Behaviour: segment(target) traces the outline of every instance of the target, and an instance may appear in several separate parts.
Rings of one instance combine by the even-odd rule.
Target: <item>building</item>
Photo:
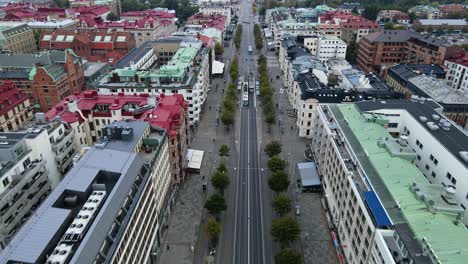
[[[408,9],[408,13],[414,13],[417,17],[431,19],[436,19],[441,18],[442,15],[439,9],[431,6],[423,5],[418,5]]]
[[[115,95],[120,93],[129,94],[148,94],[154,96],[162,94],[168,95],[177,94],[183,95],[185,100],[189,101],[189,113],[190,125],[197,125],[200,118],[201,107],[206,99],[209,86],[210,76],[213,58],[211,47],[204,46],[202,42],[194,37],[186,36],[182,37],[178,36],[172,36],[157,39],[152,45],[158,59],[157,64],[151,70],[133,69],[131,67],[116,69],[100,80],[96,87],[100,94],[108,95],[112,94]]]
[[[111,70],[111,66],[107,63],[97,62],[85,62],[83,66],[83,71],[86,87],[85,91],[86,90],[91,90],[96,86],[96,82],[99,80]]]
[[[161,234],[166,223],[173,200],[173,192],[170,184],[171,180],[168,143],[167,134],[153,131],[147,122],[139,121],[116,122],[102,130],[107,138],[87,150],[56,188],[14,238],[0,256],[0,262],[5,263],[12,261],[27,263],[42,263],[59,261],[75,263],[88,263],[97,262],[122,263],[132,260],[138,263],[146,263],[155,257],[160,246]]]
[[[75,133],[75,144],[81,149],[93,145],[103,137],[103,129],[114,122],[122,120],[143,120],[149,122],[153,129],[157,129],[161,131],[166,131],[169,142],[172,182],[175,185],[182,184],[186,174],[186,170],[187,166],[186,161],[187,147],[190,146],[190,138],[188,114],[188,104],[184,99],[182,95],[175,94],[171,96],[164,96],[164,93],[158,98],[150,97],[146,94],[142,94],[137,96],[120,94],[116,95],[101,95],[94,91],[86,91],[81,93],[69,96],[45,114],[45,117],[49,120],[53,120],[59,117],[61,121],[67,124]]]
[[[32,53],[36,51],[36,45],[33,32],[31,28],[27,24],[8,26],[9,25],[2,26],[0,23],[0,52],[5,53],[17,54],[28,53]]]
[[[106,30],[65,30],[43,31],[39,39],[39,48],[42,50],[64,50],[69,49],[73,50],[75,54],[91,62],[105,62],[114,65],[128,53],[136,47],[136,42],[133,34],[128,32],[118,31],[114,29]]]
[[[3,142],[0,149],[0,175],[2,183],[0,187],[0,218],[2,222],[0,229],[0,249],[3,250],[31,215],[33,215],[36,209],[47,196],[51,189],[55,188],[62,178],[63,174],[73,165],[72,161],[75,151],[75,147],[73,143],[73,132],[66,129],[63,124],[54,122],[46,125],[36,126],[26,130],[10,133],[0,133]]]
[[[73,30],[78,27],[78,25],[77,20],[71,19],[65,19],[61,20],[41,21],[33,21],[27,22],[27,25],[31,28],[36,32],[43,30],[52,30],[50,31],[62,29],[69,30]]]
[[[372,33],[380,30],[379,26],[376,22],[368,20],[364,18],[359,18],[357,19],[351,19],[341,24],[342,34],[342,39],[349,43],[351,40],[358,42],[365,36]]]
[[[230,5],[211,3],[209,4],[205,4],[199,5],[199,13],[206,15],[212,16],[215,15],[220,15],[226,17],[226,27],[231,22],[232,10],[232,6]]]
[[[347,2],[340,4],[338,7],[338,11],[344,12],[347,13],[351,13],[355,11],[357,11],[358,14],[361,14],[364,10],[363,6],[362,8],[360,4],[361,3],[355,2],[350,2],[352,3]]]
[[[155,9],[150,9],[139,11],[130,11],[122,13],[120,17],[122,20],[135,21],[139,20],[143,18],[150,17],[154,19],[174,19],[176,18],[176,14],[174,10],[170,10],[166,8],[153,8]]]
[[[446,5],[442,5],[439,7],[442,17],[449,18],[453,17],[454,16],[458,16],[461,18],[468,11],[465,11],[466,7],[464,5],[458,4],[450,4]]]
[[[152,41],[146,41],[137,48],[133,49],[115,64],[113,68],[116,69],[126,68],[128,67],[134,69],[148,69],[152,66],[156,64],[157,60],[156,54],[152,46]]]
[[[388,22],[392,22],[400,24],[409,24],[410,20],[408,14],[398,10],[382,10],[378,13],[376,21],[379,22],[383,23]]]
[[[0,81],[9,80],[15,83],[17,88],[29,96],[32,104],[37,104],[41,111],[46,111],[70,94],[83,90],[85,86],[81,59],[70,50],[60,51],[54,50],[38,54],[18,54],[14,55],[0,54]]]
[[[468,93],[468,53],[462,52],[460,55],[447,59],[444,64],[447,68],[447,76],[446,81],[447,85],[454,89],[460,90]]]
[[[439,104],[443,107],[443,114],[465,129],[468,128],[468,94],[465,93],[458,89],[454,89],[446,85],[444,81],[436,79],[432,77],[420,75],[420,76],[413,77],[408,79],[408,83],[406,87],[406,93],[424,98],[430,98]]]
[[[320,61],[325,62],[329,60],[334,58],[341,59],[345,59],[346,53],[347,44],[342,40],[338,38],[324,35],[319,36],[315,37],[310,37],[304,38],[304,46],[310,51],[312,55],[316,56]]]
[[[33,117],[32,110],[28,96],[16,88],[14,83],[10,81],[5,81],[0,87],[0,97],[2,98],[0,104],[0,132],[10,132],[18,130],[21,127]]]
[[[150,16],[146,16],[137,20],[129,19],[131,20],[107,21],[103,21],[100,19],[85,17],[80,18],[80,27],[86,29],[95,29],[106,30],[113,29],[120,31],[129,32],[135,36],[136,46],[139,46],[146,41],[151,41],[163,36],[170,35],[178,29],[176,24],[177,18],[154,18]]]
[[[122,13],[121,5],[121,1],[119,0],[71,0],[70,3],[70,7],[73,8],[77,8],[85,6],[86,7],[104,6],[108,7],[111,11],[113,13],[119,15]]]
[[[451,31],[467,29],[468,27],[468,22],[464,19],[419,19],[414,21],[414,25],[415,29],[420,30],[426,31],[430,29],[433,30],[438,30]]]
[[[411,99],[411,94],[406,92],[406,87],[410,78],[421,75],[425,75],[434,77],[438,79],[446,79],[446,70],[439,65],[431,64],[398,64],[386,70],[385,79],[388,85],[394,90],[400,93],[405,94],[406,99]]]
[[[358,50],[357,62],[360,69],[369,72],[373,71],[378,72],[384,70],[392,65],[400,63],[417,64],[438,64],[442,65],[445,59],[460,51],[460,47],[452,45],[441,39],[429,36],[425,36],[415,32],[407,30],[384,30],[386,31],[376,32],[364,37],[360,43]]]
[[[402,96],[395,92],[379,77],[372,74],[366,74],[354,69],[345,59],[329,59],[326,65],[304,49],[302,46],[297,44],[294,40],[285,39],[280,50],[280,67],[283,72],[283,84],[297,119],[297,125],[299,129],[299,136],[308,138],[312,137],[312,113],[319,103],[344,103],[364,100],[387,99],[399,98]]]
[[[337,232],[337,245],[343,253],[347,263],[459,263],[464,263],[468,253],[462,245],[468,240],[468,231],[462,220],[466,206],[466,182],[467,166],[466,151],[468,142],[466,134],[446,120],[434,109],[438,105],[429,102],[421,103],[404,100],[361,101],[355,104],[321,105],[315,109],[313,121],[314,125],[311,148],[322,182],[327,210]],[[443,122],[445,129],[432,130],[439,122]],[[438,122],[433,116],[441,118]]]

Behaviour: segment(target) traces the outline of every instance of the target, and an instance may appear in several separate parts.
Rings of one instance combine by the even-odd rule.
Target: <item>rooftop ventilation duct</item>
[[[462,159],[466,162],[468,162],[468,151],[460,151],[459,154]]]

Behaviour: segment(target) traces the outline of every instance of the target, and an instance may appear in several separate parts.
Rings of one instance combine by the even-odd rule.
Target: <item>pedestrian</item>
[[[168,243],[167,246],[168,247],[166,247],[169,252],[170,247]]]

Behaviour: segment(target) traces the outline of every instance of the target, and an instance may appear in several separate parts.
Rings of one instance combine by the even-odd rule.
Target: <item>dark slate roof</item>
[[[428,45],[443,46],[448,46],[448,43],[444,40],[432,36],[426,35],[422,35],[416,32],[408,30],[383,30],[385,31],[374,32],[364,37],[372,42],[405,42],[409,40],[415,42],[424,43]]]
[[[380,77],[373,75],[366,75],[370,82],[371,88],[362,88],[347,90],[339,88],[331,88],[320,82],[318,78],[312,72],[308,72],[304,73],[301,73],[296,76],[296,80],[301,90],[301,100],[307,100],[313,98],[317,100],[321,103],[337,103],[359,101],[377,99],[393,99],[400,98],[403,96],[390,89],[390,88]]]
[[[434,64],[399,64],[389,68],[388,71],[399,76],[401,78],[408,81],[408,79],[422,74],[428,75],[432,75],[437,78],[445,78],[446,73],[442,67],[438,65]]]
[[[434,131],[428,128],[426,124],[420,120],[419,116],[424,116],[430,120],[433,114],[440,115],[440,114],[434,110],[441,106],[427,99],[424,104],[417,102],[413,102],[406,100],[386,100],[385,103],[381,101],[376,101],[358,102],[356,104],[361,111],[370,111],[382,109],[404,109],[410,113],[421,125],[424,128],[435,138],[455,157],[468,168],[468,162],[464,161],[459,154],[460,151],[468,151],[468,135],[460,129],[452,125],[450,130],[439,129]]]
[[[0,71],[0,79],[28,79],[29,77],[29,72],[31,71]]]
[[[34,54],[0,54],[0,68],[4,67],[7,68],[15,68],[13,67],[22,68],[28,68],[30,69],[37,63],[44,65],[47,65],[59,63],[63,64],[65,61],[65,57],[66,51],[77,59],[79,58],[70,50],[61,51],[57,50],[52,50],[44,53]]]

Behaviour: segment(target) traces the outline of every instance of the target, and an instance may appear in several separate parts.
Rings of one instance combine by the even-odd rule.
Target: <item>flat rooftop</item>
[[[431,97],[434,100],[440,103],[447,104],[459,104],[468,105],[468,94],[458,91],[447,85],[441,80],[422,75],[421,75],[410,78],[408,81],[411,83],[424,93]]]
[[[340,124],[340,126],[347,126],[348,130],[343,130],[347,138],[349,136],[355,138],[364,151],[365,157],[371,164],[379,179],[383,183],[390,194],[393,200],[398,202],[403,218],[420,242],[424,237],[439,259],[443,263],[465,263],[468,258],[468,229],[461,223],[455,224],[457,221],[456,216],[442,213],[432,213],[423,201],[418,200],[409,188],[414,183],[423,185],[429,183],[425,177],[411,161],[400,157],[394,157],[384,148],[378,146],[377,141],[382,138],[391,137],[391,136],[384,127],[376,123],[366,121],[362,112],[355,104],[343,104],[335,106],[334,110],[339,112],[344,118],[346,122]],[[398,224],[395,220],[390,213],[393,223]],[[374,183],[370,177],[371,186]],[[381,195],[376,189],[377,194]],[[366,175],[370,176],[367,171]]]

